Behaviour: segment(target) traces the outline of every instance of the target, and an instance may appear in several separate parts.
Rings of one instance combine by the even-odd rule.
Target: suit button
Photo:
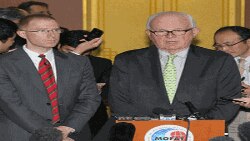
[[[52,104],[48,102],[48,103],[45,104],[49,106]]]

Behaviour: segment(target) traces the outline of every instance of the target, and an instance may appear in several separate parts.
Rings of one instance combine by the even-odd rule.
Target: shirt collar
[[[246,62],[250,62],[250,56],[249,56],[245,58]],[[239,57],[235,57],[235,59],[239,64],[239,59],[241,59],[241,57],[237,56]]]
[[[30,57],[35,58],[40,60],[41,58],[39,56],[40,54],[31,50],[26,47],[26,45],[24,45],[23,48],[25,52],[27,52]],[[46,57],[46,59],[51,60],[53,60],[54,56],[53,49],[51,49],[45,53],[44,54]]]
[[[175,54],[176,55],[178,56],[176,57],[185,58],[186,58],[189,50],[189,48],[187,48]],[[158,50],[160,58],[167,58],[168,55],[170,55],[170,53],[159,49]]]

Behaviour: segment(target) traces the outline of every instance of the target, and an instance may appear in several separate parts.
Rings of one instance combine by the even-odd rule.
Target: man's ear
[[[196,27],[195,26],[192,30],[193,34],[193,38],[194,37],[198,34],[200,30]]]
[[[247,45],[250,47],[250,38],[246,40]]]
[[[25,39],[26,39],[26,35],[25,31],[18,30],[17,33],[19,36]]]
[[[148,30],[145,31],[151,41],[152,38],[152,34],[154,34]]]

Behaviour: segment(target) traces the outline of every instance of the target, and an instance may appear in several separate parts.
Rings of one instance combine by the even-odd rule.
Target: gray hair
[[[151,29],[151,22],[157,17],[163,15],[176,15],[183,16],[187,17],[190,22],[190,23],[193,28],[196,27],[196,23],[192,17],[191,15],[181,12],[171,11],[167,11],[169,12],[163,12],[157,13],[153,15],[150,16],[147,21],[146,27],[147,29]]]

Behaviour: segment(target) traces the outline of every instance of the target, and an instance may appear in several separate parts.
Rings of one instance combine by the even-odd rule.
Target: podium
[[[187,136],[187,141],[207,141],[211,138],[218,136],[224,136],[225,128],[225,121],[223,120],[192,120],[188,121],[178,120],[159,120],[137,121],[120,121],[116,120],[116,123],[120,122],[124,122],[131,123],[134,125],[136,129],[133,141],[173,141],[171,140],[185,141]],[[186,136],[187,130],[187,128],[189,128],[188,132],[189,131],[187,135]]]

